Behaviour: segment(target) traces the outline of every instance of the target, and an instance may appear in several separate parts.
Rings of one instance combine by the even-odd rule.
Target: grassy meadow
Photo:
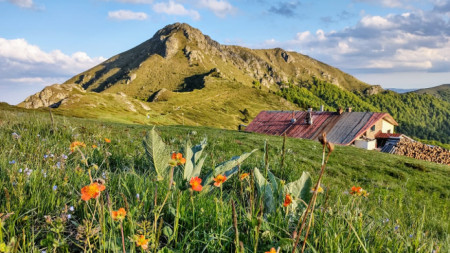
[[[48,112],[31,112],[3,107],[0,113],[0,252],[261,252],[293,252],[300,219],[307,218],[295,251],[300,253],[306,240],[304,252],[450,252],[449,224],[450,184],[450,167],[378,152],[338,146],[331,153],[321,181],[322,192],[315,193],[311,190],[318,180],[322,161],[322,144],[313,141],[276,137],[203,127],[169,126],[157,126],[156,130],[165,144],[164,152],[149,152],[149,133],[153,133],[151,125],[133,125],[57,116],[52,121]],[[171,166],[171,152],[179,152],[185,157],[192,157],[193,169],[179,159]],[[202,179],[202,191],[193,190],[190,174]],[[367,197],[352,193],[353,186],[360,187],[369,193]],[[219,174],[228,176],[219,187],[212,185]],[[305,215],[310,200],[314,210]],[[207,137],[207,146],[196,146]],[[192,145],[192,150],[185,147],[188,139]],[[197,157],[199,148],[203,153]],[[286,194],[292,197],[291,204]],[[175,184],[169,184],[172,178]]]

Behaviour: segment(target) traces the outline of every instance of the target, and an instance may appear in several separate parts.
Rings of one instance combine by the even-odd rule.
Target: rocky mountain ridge
[[[372,87],[337,69],[315,60],[307,56],[294,52],[288,52],[279,48],[263,50],[254,50],[238,46],[221,45],[197,29],[183,23],[177,23],[167,26],[156,32],[152,38],[129,50],[112,57],[104,62],[68,80],[59,88],[54,87],[43,91],[28,98],[19,105],[28,108],[37,108],[56,104],[67,97],[75,83],[84,90],[98,93],[105,92],[117,93],[122,92],[136,99],[148,101],[151,96],[162,89],[173,91],[191,91],[199,87],[203,87],[204,78],[213,73],[220,73],[219,78],[249,86],[260,85],[268,90],[275,91],[290,82],[310,80],[313,76],[327,81],[347,90],[372,90]],[[59,94],[55,89],[62,90]]]

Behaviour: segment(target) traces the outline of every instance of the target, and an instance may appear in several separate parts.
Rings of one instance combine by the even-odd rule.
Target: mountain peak
[[[200,30],[197,29],[193,27],[186,23],[177,23],[179,22],[167,25],[163,28],[157,31],[155,35],[161,35],[159,36],[169,35],[173,33],[173,32],[182,31],[185,33],[190,33],[194,31],[197,32],[201,33]]]

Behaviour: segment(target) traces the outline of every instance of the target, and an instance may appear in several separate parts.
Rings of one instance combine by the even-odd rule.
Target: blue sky
[[[252,48],[271,48],[278,47],[302,53],[338,68],[370,84],[379,84],[385,88],[424,88],[450,82],[450,0],[284,0],[278,1],[258,0],[61,0],[0,0],[0,101],[16,104],[48,85],[60,83],[108,58],[131,48],[152,37],[156,31],[173,22],[185,22],[198,29],[220,43],[239,45]]]

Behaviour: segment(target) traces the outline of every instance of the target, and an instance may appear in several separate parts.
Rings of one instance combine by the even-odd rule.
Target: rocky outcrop
[[[164,89],[159,90],[156,92],[152,94],[148,100],[148,102],[154,102],[163,101],[167,100],[167,96],[169,95],[169,91],[167,89],[163,88]]]
[[[28,97],[18,106],[30,109],[34,109],[44,107],[58,107],[64,99],[68,98],[74,90],[81,92],[85,92],[79,85],[73,84],[53,84],[55,85],[45,87],[42,91]]]
[[[370,87],[365,90],[364,93],[366,95],[375,95],[383,91],[383,88],[379,85],[374,85]]]

